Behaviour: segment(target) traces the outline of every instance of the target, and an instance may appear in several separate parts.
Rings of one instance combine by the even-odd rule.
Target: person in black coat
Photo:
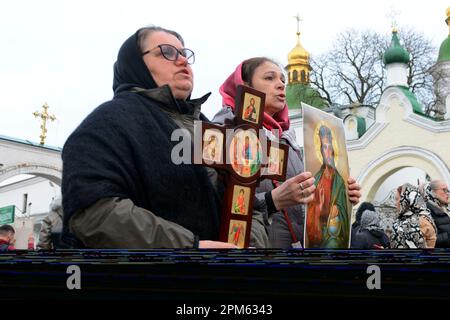
[[[178,33],[159,27],[151,26],[140,29],[126,40],[120,49],[114,66],[113,99],[97,107],[77,128],[66,141],[62,154],[63,164],[62,187],[63,209],[63,222],[62,241],[71,247],[144,249],[153,248],[235,248],[235,245],[219,241],[220,214],[223,189],[215,171],[209,171],[204,167],[181,162],[173,150],[179,141],[172,139],[175,129],[179,133],[190,132],[182,138],[190,139],[195,120],[208,120],[200,111],[201,104],[205,102],[209,94],[197,99],[190,99],[193,88],[193,73],[191,65],[194,61],[194,52],[184,47],[184,41]]]
[[[427,202],[427,207],[430,211],[433,219],[437,228],[437,232],[436,247],[445,248],[450,248],[450,212],[448,207],[449,193],[448,185],[444,182],[440,180],[434,180],[424,186],[425,197]]]
[[[357,249],[382,249],[390,247],[389,238],[384,232],[380,225],[380,218],[378,214],[374,211],[369,210],[365,210],[361,216],[360,224],[358,230],[356,230],[354,238],[352,240],[352,248]]]
[[[366,210],[376,211],[375,210],[375,208],[372,203],[368,202],[362,202],[360,206],[358,208],[356,212],[355,220],[352,225],[351,236],[351,247],[353,247],[353,240],[357,231],[359,230],[361,222],[362,213]]]

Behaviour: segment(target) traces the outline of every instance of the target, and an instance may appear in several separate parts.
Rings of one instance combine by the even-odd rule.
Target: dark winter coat
[[[377,230],[358,229],[355,233],[353,240],[352,238],[352,242],[351,249],[379,249],[381,245],[381,247],[386,248],[390,247],[389,239],[387,235],[383,231]]]
[[[438,207],[430,202],[427,202],[427,208],[431,211],[431,215],[434,221],[437,228],[437,234],[436,247],[445,248],[450,248],[450,218],[446,212],[442,208]]]

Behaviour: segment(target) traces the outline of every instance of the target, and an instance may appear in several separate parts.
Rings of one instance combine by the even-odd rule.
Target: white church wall
[[[407,76],[408,70],[406,65],[402,63],[391,63],[386,66],[387,87],[388,86],[407,86]]]
[[[346,117],[344,121],[344,127],[346,140],[355,140],[359,138],[358,133],[357,126],[358,126],[356,118],[352,116],[348,116],[350,117]]]
[[[407,106],[408,100],[402,97],[402,93],[392,94],[392,88],[389,94],[390,99],[384,100],[377,113],[386,124],[383,128],[364,148],[351,150],[349,156],[352,176],[358,177],[363,189],[363,200],[367,198],[372,200],[378,189],[388,176],[405,167],[415,167],[425,171],[433,179],[443,179],[449,183],[450,177],[448,167],[450,160],[450,150],[447,146],[450,139],[450,131],[431,131],[408,121],[408,118],[411,114],[411,105]],[[403,179],[399,179],[396,183],[401,184]],[[383,162],[382,157],[390,157]]]
[[[422,183],[426,181],[426,174],[423,170],[416,168],[410,167],[408,168],[401,169],[388,177],[381,185],[376,193],[374,197],[374,201],[381,202],[385,199],[392,190],[396,188],[400,185],[404,183],[409,183],[417,186],[418,179]]]
[[[26,194],[26,216],[49,212],[49,205],[53,198],[60,194],[60,187],[48,180],[40,177],[33,177],[25,180],[4,185],[5,186],[0,187],[0,207],[15,205],[19,210],[24,211],[24,199]],[[19,211],[16,209],[17,214],[21,215]]]
[[[60,187],[56,184],[42,177],[31,177],[25,176],[25,180],[17,181],[17,177],[11,178],[3,182],[0,186],[0,207],[8,206],[12,205],[16,206],[15,215],[15,221],[13,225],[16,231],[16,242],[15,247],[18,249],[27,249],[28,245],[28,238],[32,233],[34,237],[34,244],[37,244],[41,220],[48,214],[51,201],[60,194]],[[26,212],[22,213],[26,207]]]

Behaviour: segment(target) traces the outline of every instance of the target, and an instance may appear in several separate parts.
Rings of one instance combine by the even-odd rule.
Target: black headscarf
[[[139,29],[136,33],[131,36],[124,42],[119,51],[117,60],[114,65],[114,71],[113,90],[115,94],[125,91],[127,91],[134,87],[139,87],[145,89],[152,89],[158,87],[143,60],[138,43],[138,35],[141,29]]]

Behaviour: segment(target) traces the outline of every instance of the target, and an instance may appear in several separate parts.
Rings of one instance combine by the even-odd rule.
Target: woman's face
[[[448,188],[447,184],[443,183],[438,184],[438,188],[434,190],[436,197],[442,204],[448,204],[449,196],[448,192]]]
[[[170,87],[175,98],[185,100],[191,93],[193,89],[193,72],[185,57],[179,55],[177,61],[170,61],[165,59],[157,45],[165,44],[169,44],[180,50],[184,47],[182,44],[174,35],[161,31],[150,33],[146,42],[146,46],[143,51],[152,50],[149,54],[146,54],[143,58],[154,80],[159,87],[167,84]]]
[[[266,61],[255,69],[252,79],[251,78],[253,88],[266,94],[265,101],[265,112],[272,116],[274,114],[280,111],[284,108],[286,102],[285,89],[285,77],[283,73],[277,65],[271,62]]]

